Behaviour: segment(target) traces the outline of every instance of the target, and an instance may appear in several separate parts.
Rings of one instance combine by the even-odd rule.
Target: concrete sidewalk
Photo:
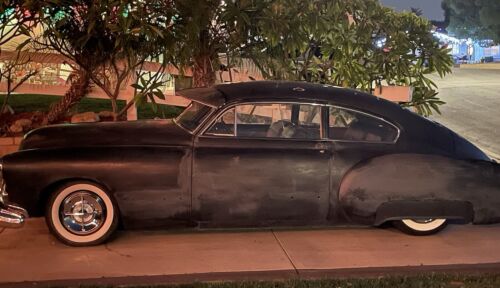
[[[481,267],[494,271],[500,271],[500,250],[497,245],[500,238],[500,225],[488,226],[451,226],[441,233],[430,237],[414,237],[405,235],[393,229],[345,228],[294,231],[276,230],[238,232],[121,232],[115,240],[106,245],[82,248],[67,247],[56,241],[48,232],[41,219],[30,219],[25,228],[18,230],[5,230],[0,236],[0,286],[8,287],[33,286],[32,282],[47,283],[75,283],[74,279],[78,279],[77,283],[150,283],[151,279],[162,282],[181,281],[235,279],[273,279],[314,276],[326,271],[334,275],[351,275],[357,271],[372,273],[384,273],[400,267],[406,271],[432,271],[448,267],[471,270]]]

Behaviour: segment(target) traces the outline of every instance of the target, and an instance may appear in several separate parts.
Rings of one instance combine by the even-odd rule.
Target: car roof
[[[277,101],[299,101],[339,105],[372,112],[383,115],[390,110],[401,110],[400,106],[394,103],[360,91],[328,85],[294,81],[253,81],[247,82],[215,85],[213,88],[196,88],[179,91],[179,94],[193,101],[202,103],[217,108],[229,103],[248,102]]]
[[[215,88],[211,87],[212,88],[196,88],[181,90],[177,92],[177,94],[186,98],[192,101],[198,102],[212,107],[219,107],[223,105],[226,101],[224,95]]]
[[[336,98],[348,96],[345,94],[361,94],[361,92],[328,85],[310,83],[306,82],[290,81],[254,81],[250,82],[246,82],[230,84],[221,84],[214,87],[226,96],[226,102],[231,102],[241,100],[254,100],[261,101],[264,99],[301,99],[311,101],[327,102],[334,101]],[[366,95],[358,95],[362,97]]]

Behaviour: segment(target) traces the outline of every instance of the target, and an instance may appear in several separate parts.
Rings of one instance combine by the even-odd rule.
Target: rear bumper
[[[6,204],[0,203],[0,228],[20,228],[24,225],[25,219],[29,216],[26,210],[14,204]]]

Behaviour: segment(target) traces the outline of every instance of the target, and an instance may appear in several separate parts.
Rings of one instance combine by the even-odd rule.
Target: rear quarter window
[[[378,143],[395,143],[399,134],[399,130],[392,124],[387,121],[372,115],[361,112],[339,107],[329,107],[329,120],[328,133],[329,139],[340,141],[365,142]]]

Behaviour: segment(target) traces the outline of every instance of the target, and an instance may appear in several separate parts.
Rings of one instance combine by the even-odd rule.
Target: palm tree
[[[233,62],[239,59],[257,38],[252,36],[257,32],[255,25],[260,14],[269,1],[246,0],[234,1],[212,0],[174,0],[176,13],[175,28],[177,38],[176,59],[176,64],[183,67],[192,67],[193,81],[193,87],[203,87],[212,86],[216,80],[216,72],[221,68],[220,56],[225,55],[229,61],[226,68],[230,69]]]
[[[411,12],[416,15],[420,17],[423,16],[423,10],[420,8],[411,7]]]
[[[47,116],[47,122],[52,123],[61,119],[72,106],[77,103],[88,93],[91,83],[101,88],[110,99],[112,104],[115,121],[118,116],[118,108],[117,101],[122,87],[137,68],[149,58],[154,58],[160,55],[167,55],[166,51],[171,50],[173,40],[170,36],[172,12],[172,3],[167,0],[139,1],[122,1],[104,0],[100,1],[86,0],[36,0],[44,34],[37,41],[40,47],[58,52],[67,58],[75,73],[69,89],[59,102],[52,106]],[[164,56],[164,60],[168,62],[168,57]]]
[[[52,105],[46,117],[45,122],[48,123],[54,123],[58,121],[66,114],[68,110],[76,104],[87,94],[90,89],[90,78],[89,73],[82,69],[74,71],[70,76],[67,81],[71,83],[69,89],[65,93],[61,100]]]

